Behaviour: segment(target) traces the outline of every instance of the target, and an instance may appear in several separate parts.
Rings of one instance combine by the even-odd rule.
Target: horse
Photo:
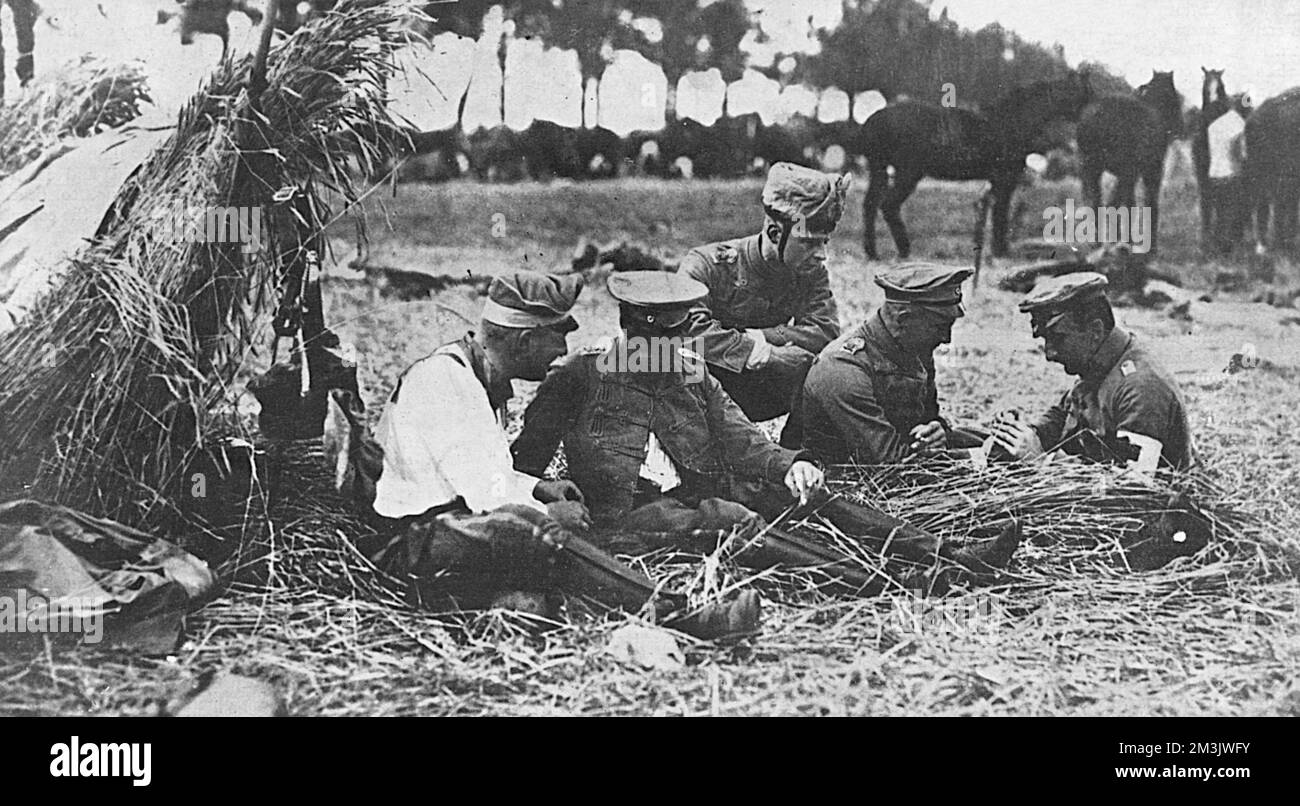
[[[1230,102],[1222,78],[1224,70],[1220,69],[1208,69],[1202,65],[1203,80],[1200,110],[1196,118],[1196,127],[1192,143],[1192,155],[1200,196],[1201,233],[1203,242],[1209,243],[1213,216],[1212,197],[1207,193],[1210,162],[1208,131],[1209,125],[1228,111]]]
[[[34,52],[35,24],[40,12],[35,0],[7,0],[14,24],[18,53],[15,62],[15,71],[21,86],[26,86],[34,77]],[[3,34],[0,31],[0,102],[4,97],[3,63],[4,59]],[[0,0],[0,7],[7,1]]]
[[[1136,181],[1141,178],[1144,188],[1144,199],[1151,212],[1151,256],[1157,251],[1160,188],[1163,178],[1165,156],[1169,143],[1183,131],[1182,101],[1174,85],[1172,72],[1153,71],[1152,80],[1140,87],[1134,95],[1107,94],[1088,105],[1079,118],[1077,141],[1082,160],[1081,170],[1085,204],[1096,209],[1102,201],[1100,183],[1102,172],[1108,171],[1116,176],[1117,184],[1114,202],[1120,207],[1134,207]]]
[[[180,16],[180,35],[182,45],[191,45],[195,34],[204,33],[218,36],[222,43],[222,59],[227,56],[230,30],[227,18],[231,13],[238,12],[243,13],[254,26],[261,24],[263,17],[262,11],[249,5],[245,0],[176,0],[181,7],[178,12],[171,12],[161,9],[157,11],[156,21],[158,25],[167,24],[173,17]]]
[[[1201,107],[1195,121],[1192,151],[1199,194],[1202,246],[1226,254],[1243,236],[1249,215],[1241,153],[1244,136],[1244,123],[1250,112],[1250,99],[1243,94],[1229,96],[1223,81],[1223,70],[1202,68],[1203,76]]]
[[[993,212],[993,254],[1004,257],[1008,251],[1008,223],[1011,198],[1025,169],[1025,157],[1036,150],[1044,128],[1056,119],[1075,120],[1093,96],[1087,76],[1071,72],[1066,78],[1016,87],[981,113],[911,100],[894,103],[870,116],[861,126],[856,150],[866,158],[870,178],[864,202],[864,249],[869,259],[878,260],[875,229],[876,210],[881,210],[901,259],[910,255],[911,243],[900,209],[924,176],[955,180],[985,179],[992,182]],[[893,167],[892,183],[887,171]]]
[[[1256,207],[1256,229],[1257,251],[1263,251],[1271,212],[1274,223],[1272,244],[1277,248],[1289,249],[1294,247],[1297,228],[1297,209],[1300,204],[1300,87],[1295,87],[1260,104],[1245,122],[1246,155],[1245,166],[1246,182]]]

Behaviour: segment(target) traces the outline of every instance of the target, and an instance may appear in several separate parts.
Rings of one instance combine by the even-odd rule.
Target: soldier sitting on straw
[[[769,528],[759,538],[753,534],[792,506],[792,499],[829,519],[845,533],[919,565],[926,572],[952,561],[977,578],[986,578],[1008,562],[1019,540],[1018,526],[981,548],[955,548],[930,534],[872,508],[837,499],[822,503],[823,474],[803,453],[777,446],[749,421],[696,354],[686,351],[668,366],[630,359],[638,349],[660,352],[652,345],[685,337],[690,307],[708,292],[703,285],[683,275],[658,272],[625,272],[611,275],[607,287],[620,304],[621,338],[606,350],[591,350],[572,357],[550,371],[526,413],[524,430],[512,447],[517,470],[535,475],[545,470],[562,440],[570,473],[581,487],[596,525],[592,539],[631,554],[669,546],[708,553],[718,547],[718,530],[736,530],[755,539],[742,541],[738,560],[756,565],[819,565],[856,589],[874,593],[881,580],[866,578],[835,548]]]
[[[878,275],[875,282],[885,290],[885,301],[869,319],[827,346],[813,363],[782,435],[782,445],[807,449],[823,461],[837,463],[896,464],[915,456],[931,455],[950,449],[967,449],[979,446],[983,436],[950,426],[939,414],[933,350],[951,341],[952,324],[963,315],[961,284],[974,273],[969,269],[915,262]]]
[[[993,445],[1018,459],[1031,459],[1055,449],[1101,461],[1135,460],[1136,467],[1148,473],[1161,466],[1187,470],[1194,462],[1194,453],[1183,396],[1169,372],[1156,362],[1135,336],[1117,324],[1105,294],[1106,276],[1092,272],[1077,272],[1042,281],[1019,305],[1020,311],[1030,313],[1034,337],[1044,338],[1046,360],[1061,364],[1067,373],[1080,377],[1077,383],[1033,425],[1022,421],[1015,412],[999,414],[992,439]]]
[[[579,327],[569,313],[581,288],[581,276],[554,277],[530,272],[493,279],[482,317],[482,331],[443,346],[410,367],[402,375],[382,415],[376,434],[383,465],[374,486],[373,510],[382,529],[379,542],[359,547],[381,568],[409,583],[412,598],[437,608],[479,609],[494,604],[546,612],[545,595],[558,589],[590,595],[608,605],[637,609],[653,599],[656,610],[675,627],[705,639],[750,633],[758,629],[759,599],[751,590],[729,604],[713,604],[694,614],[684,614],[685,596],[657,591],[654,582],[584,542],[579,536],[591,522],[580,490],[570,481],[546,481],[514,470],[501,423],[514,379],[542,380],[550,364],[567,353],[566,334]]]

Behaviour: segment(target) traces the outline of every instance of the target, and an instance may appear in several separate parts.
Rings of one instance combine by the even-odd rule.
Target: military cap
[[[964,281],[973,275],[973,269],[921,262],[904,264],[877,275],[874,282],[885,291],[886,300],[891,302],[923,305],[957,317],[963,315],[961,286]]]
[[[482,316],[485,321],[507,328],[531,328],[557,326],[566,331],[575,330],[578,326],[569,313],[575,303],[583,284],[583,276],[575,274],[559,276],[527,271],[519,271],[512,274],[494,277],[488,289],[488,299],[485,303]]]
[[[1070,308],[1083,301],[1104,293],[1108,283],[1107,278],[1100,273],[1088,271],[1070,273],[1044,279],[1020,302],[1018,307],[1021,312],[1031,313],[1034,333],[1038,335],[1055,325]]]
[[[771,167],[762,194],[762,201],[765,211],[774,219],[790,223],[792,237],[828,237],[834,230],[842,214],[845,200],[852,179],[851,174],[829,174],[786,162],[778,162]]]
[[[611,295],[622,304],[643,309],[647,322],[665,327],[672,327],[685,320],[691,305],[707,296],[708,290],[706,286],[691,277],[673,272],[653,271],[612,272],[607,281],[607,287]]]

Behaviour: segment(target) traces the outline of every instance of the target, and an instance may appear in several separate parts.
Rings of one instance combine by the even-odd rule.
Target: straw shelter
[[[185,473],[209,438],[234,424],[221,422],[219,404],[247,355],[259,322],[275,302],[283,269],[331,217],[329,202],[349,204],[358,197],[357,177],[372,175],[405,140],[404,128],[387,110],[384,90],[398,48],[406,44],[416,12],[406,3],[352,0],[268,49],[263,82],[254,55],[224,60],[180,114],[174,129],[137,168],[117,148],[151,145],[144,131],[106,135],[106,142],[91,141],[51,163],[72,167],[80,160],[125,179],[102,211],[102,198],[61,208],[79,220],[64,227],[53,208],[21,225],[62,233],[52,259],[39,262],[50,292],[24,291],[20,317],[0,339],[0,462],[34,464],[36,494],[134,523],[157,522],[175,510]],[[177,212],[233,209],[257,210],[263,217],[262,249],[249,251],[244,244],[175,237],[175,229],[158,225]],[[8,259],[28,270],[26,254]]]

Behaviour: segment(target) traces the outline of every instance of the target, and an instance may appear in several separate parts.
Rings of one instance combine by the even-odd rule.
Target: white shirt
[[[681,484],[681,478],[672,460],[663,449],[653,432],[649,432],[646,448],[646,456],[639,472],[639,476],[650,481],[659,487],[662,492],[667,492]]]
[[[1236,110],[1229,110],[1210,124],[1207,130],[1207,137],[1210,156],[1208,177],[1216,179],[1230,178],[1239,175],[1242,170],[1243,155],[1242,140],[1245,128],[1245,121]]]
[[[515,471],[504,431],[463,351],[453,346],[463,365],[450,355],[435,353],[414,364],[402,378],[396,403],[390,402],[382,414],[375,435],[384,452],[384,467],[376,486],[375,513],[392,519],[420,514],[461,497],[474,513],[484,513],[506,504],[525,504],[545,512],[545,506],[532,497],[537,478]]]

